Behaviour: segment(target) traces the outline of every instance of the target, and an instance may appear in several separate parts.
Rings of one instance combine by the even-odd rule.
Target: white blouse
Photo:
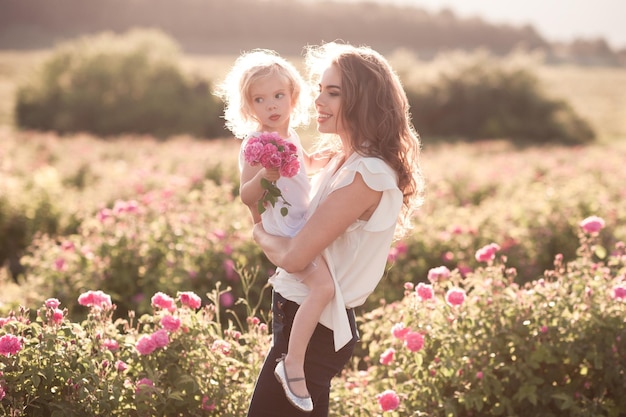
[[[322,252],[335,283],[335,297],[322,313],[320,323],[333,330],[335,350],[339,350],[353,338],[345,308],[353,308],[362,305],[377,286],[383,276],[397,221],[403,202],[403,196],[397,185],[397,175],[388,164],[379,158],[367,157],[353,153],[337,171],[340,158],[333,158],[323,170],[314,177],[312,183],[312,197],[309,213],[313,212],[330,193],[352,183],[356,173],[360,173],[368,187],[374,190],[383,192],[380,203],[368,221],[357,220],[340,236]],[[308,287],[280,267],[270,281],[275,291],[291,301],[301,304],[308,294]]]

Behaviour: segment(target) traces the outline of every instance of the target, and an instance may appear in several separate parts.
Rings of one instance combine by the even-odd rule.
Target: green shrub
[[[414,121],[421,135],[428,138],[437,137],[459,137],[470,141],[499,138],[509,139],[518,144],[559,143],[570,145],[590,143],[595,135],[589,124],[575,113],[566,102],[548,97],[542,90],[537,77],[521,64],[504,65],[496,59],[483,54],[446,57],[450,62],[441,65],[437,77],[431,82],[422,82],[407,86],[407,92]]]
[[[135,30],[119,36],[108,33],[83,38],[60,45],[43,65],[38,77],[18,88],[15,112],[18,126],[25,129],[50,130],[62,133],[83,131],[105,136],[116,135],[129,132],[154,135],[160,137],[185,133],[201,137],[214,137],[223,134],[223,126],[218,118],[222,111],[221,103],[211,95],[209,81],[199,78],[193,79],[182,71],[178,47],[169,37],[156,30]]]
[[[495,244],[475,251],[483,265],[464,278],[459,271],[440,268],[430,276],[429,284],[403,284],[404,297],[359,316],[363,355],[356,355],[353,363],[333,383],[330,408],[333,415],[373,417],[383,415],[398,417],[541,416],[620,416],[626,406],[623,390],[626,385],[626,245],[619,241],[605,258],[597,255],[609,252],[600,244],[603,231],[588,228],[602,219],[581,223],[577,259],[565,264],[560,256],[554,259],[554,268],[536,280],[521,286],[514,282],[516,271],[508,267]],[[260,367],[271,340],[256,297],[245,290],[238,304],[244,305],[244,322],[224,321],[220,299],[224,292],[217,283],[204,300],[190,291],[153,294],[149,313],[114,319],[115,306],[106,292],[90,291],[80,294],[77,302],[88,319],[73,323],[64,304],[53,298],[46,299],[33,321],[24,307],[0,319],[0,409],[5,415],[18,416],[239,416],[244,414]],[[253,288],[256,275],[241,271],[243,288]]]
[[[249,264],[261,267],[265,265],[264,272],[272,268],[258,247],[248,235],[249,215],[245,206],[234,201],[231,184],[217,186],[211,181],[195,182],[178,183],[178,189],[148,191],[136,200],[118,200],[112,206],[104,208],[82,222],[79,233],[53,238],[43,235],[34,240],[28,252],[22,259],[26,271],[24,285],[37,289],[40,299],[32,301],[41,303],[41,297],[50,296],[61,300],[72,319],[79,311],[75,301],[81,292],[98,289],[110,295],[117,306],[117,313],[123,315],[132,310],[140,314],[148,313],[151,308],[148,296],[157,292],[173,293],[183,290],[205,294],[219,282],[234,288],[223,299],[225,305],[242,313],[241,308],[231,304],[243,296],[240,275],[236,269],[241,265]],[[251,290],[258,295],[263,291],[263,283]]]
[[[605,251],[598,242],[598,234],[580,232],[579,258],[567,264],[556,256],[554,267],[540,278],[521,286],[515,284],[515,269],[507,267],[499,253],[482,261],[487,264],[463,278],[458,270],[440,270],[430,276],[430,282],[414,288],[413,283],[405,286],[405,298],[364,315],[360,326],[363,344],[367,352],[364,362],[345,374],[346,384],[337,384],[334,406],[337,415],[349,415],[358,406],[361,416],[374,416],[386,410],[393,416],[467,417],[472,416],[620,416],[626,408],[626,399],[622,394],[626,385],[626,331],[623,324],[626,311],[626,246],[620,241],[605,260],[599,261],[595,254]],[[379,405],[376,400],[383,394],[388,399]],[[455,290],[458,298],[449,298]]]
[[[2,415],[39,417],[128,416],[132,417],[209,416],[240,416],[245,412],[253,384],[269,344],[267,326],[249,309],[244,331],[238,330],[231,323],[223,328],[218,320],[220,291],[216,289],[208,295],[211,301],[204,307],[197,305],[198,295],[180,291],[174,298],[164,293],[155,293],[151,300],[152,312],[137,318],[132,315],[114,320],[115,304],[111,304],[108,294],[98,291],[82,293],[79,300],[82,309],[89,314],[81,323],[68,320],[66,308],[52,297],[37,312],[36,320],[31,322],[27,311],[23,309],[0,320],[0,408]]]

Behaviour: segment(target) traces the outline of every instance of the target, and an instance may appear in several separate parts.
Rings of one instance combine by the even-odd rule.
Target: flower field
[[[237,141],[230,139],[205,142],[182,136],[163,143],[148,137],[122,137],[108,142],[84,134],[70,137],[4,130],[0,134],[0,248],[8,252],[9,242],[24,242],[20,263],[22,269],[15,282],[8,266],[0,271],[0,411],[9,416],[242,416],[269,341],[269,293],[265,282],[273,269],[252,241],[250,215],[238,199]],[[392,247],[385,279],[358,313],[362,341],[350,366],[335,381],[331,402],[332,415],[391,416],[618,416],[625,407],[626,369],[626,176],[626,144],[618,141],[581,148],[544,147],[516,149],[504,142],[432,145],[425,141],[422,163],[428,186],[425,204],[414,219],[414,231]]]

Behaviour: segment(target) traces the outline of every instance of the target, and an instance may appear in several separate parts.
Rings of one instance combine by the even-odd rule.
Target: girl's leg
[[[299,308],[295,316],[289,342],[287,354],[284,360],[285,372],[289,378],[301,378],[305,376],[304,363],[308,344],[314,331],[317,326],[322,312],[326,306],[334,297],[335,286],[326,263],[320,255],[315,261],[316,267],[310,267],[301,273],[302,282],[306,284],[311,291]],[[305,380],[290,382],[291,391],[297,396],[302,397],[310,396]]]

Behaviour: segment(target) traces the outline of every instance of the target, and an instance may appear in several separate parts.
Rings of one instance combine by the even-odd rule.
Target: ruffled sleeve
[[[383,160],[373,157],[359,157],[351,162],[341,170],[334,182],[332,189],[336,190],[352,183],[357,172],[360,173],[368,187],[376,191],[382,191],[383,193],[380,203],[366,224],[364,229],[371,232],[383,231],[396,224],[397,220],[397,214],[400,212],[403,201],[403,196],[397,185],[397,177],[395,173]]]

